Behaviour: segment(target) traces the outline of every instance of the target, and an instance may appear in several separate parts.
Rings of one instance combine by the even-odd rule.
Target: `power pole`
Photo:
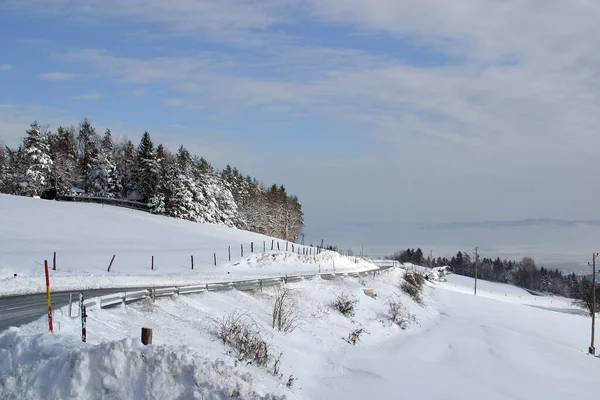
[[[595,324],[596,302],[595,290],[596,264],[596,258],[598,257],[598,253],[593,253],[593,258],[592,265],[588,261],[588,265],[592,267],[593,272],[592,277],[592,316],[591,339],[591,344],[588,351],[589,354],[594,355],[595,353],[594,341],[595,331]]]
[[[475,247],[475,273],[474,290],[474,294],[476,297],[477,293],[477,280],[478,254],[478,247]]]

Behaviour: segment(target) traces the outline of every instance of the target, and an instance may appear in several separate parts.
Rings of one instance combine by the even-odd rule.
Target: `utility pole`
[[[589,354],[594,355],[595,353],[594,341],[595,331],[595,324],[596,302],[595,289],[596,283],[595,285],[596,269],[596,258],[598,257],[598,253],[593,253],[593,258],[592,265],[588,261],[588,265],[592,267],[593,272],[592,277],[592,316],[591,339],[591,344],[588,351]]]
[[[478,252],[478,248],[476,245],[475,250],[475,273],[474,290],[474,294],[476,297],[477,293],[477,276]]]

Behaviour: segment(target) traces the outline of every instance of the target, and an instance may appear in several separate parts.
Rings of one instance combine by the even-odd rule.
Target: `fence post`
[[[217,264],[217,260],[216,253],[214,253],[214,263],[215,267]]]
[[[141,331],[141,340],[144,345],[147,345],[152,344],[152,329],[150,328],[142,328]]]
[[[280,244],[278,240],[277,245],[277,250],[280,251]]]
[[[239,245],[241,246],[241,257],[245,256],[244,255],[243,248],[243,244]]]
[[[231,261],[231,246],[228,246],[228,260]]]
[[[274,249],[274,240],[272,240],[271,249],[272,252]]]
[[[110,272],[110,270],[114,261],[114,260],[116,256],[117,255],[113,255],[113,256],[109,265],[107,273],[108,272]]]
[[[254,253],[254,249],[253,242],[251,242],[251,253]]]
[[[296,252],[294,250],[294,243],[293,245],[292,243],[291,248],[292,253]]]
[[[79,296],[80,302],[80,311],[82,330],[82,342],[86,342],[87,338],[86,323],[87,316],[86,312],[86,308],[84,304],[84,299],[83,292],[80,292]]]
[[[56,263],[57,259],[56,252],[54,252],[53,257],[53,270],[56,270],[57,268],[57,261]]]
[[[151,270],[154,270],[154,256],[152,256],[151,259]]]
[[[191,268],[193,271],[194,267],[194,258],[192,254],[191,256]]]
[[[266,252],[266,241],[263,241],[263,252]]]

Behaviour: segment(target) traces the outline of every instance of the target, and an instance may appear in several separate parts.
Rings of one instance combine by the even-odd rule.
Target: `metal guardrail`
[[[276,286],[282,283],[289,283],[298,282],[304,280],[311,280],[317,277],[328,280],[343,276],[356,277],[362,277],[392,268],[394,266],[385,266],[380,268],[356,272],[329,274],[311,274],[287,276],[259,279],[210,283],[195,285],[175,287],[164,287],[117,293],[88,299],[84,300],[85,307],[89,310],[96,308],[106,308],[120,304],[126,304],[130,303],[154,296],[161,297],[190,294],[211,291],[226,291],[235,289],[242,291],[249,291]]]

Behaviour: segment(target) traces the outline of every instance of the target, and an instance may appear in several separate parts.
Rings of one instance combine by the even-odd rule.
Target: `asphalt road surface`
[[[20,326],[36,320],[42,316],[47,315],[47,304],[46,293],[34,294],[4,297],[0,297],[0,332],[5,330],[12,326]],[[74,301],[78,301],[79,291],[70,291],[68,292],[61,292],[51,293],[52,305],[54,310],[69,304],[69,298],[71,294]],[[83,291],[85,299],[130,291],[137,291],[145,288],[136,288],[105,289],[89,290]],[[240,282],[236,285],[236,289],[241,290],[252,290],[256,289],[256,283],[252,283],[248,282]],[[278,284],[280,278],[264,278],[264,287]],[[332,274],[321,274],[322,279],[332,279],[336,276]],[[215,287],[210,290],[229,290],[229,287]],[[291,283],[301,279],[298,277],[289,277]],[[381,270],[391,268],[391,266],[380,266]]]
[[[41,294],[36,294],[4,297],[0,298],[0,332],[12,326],[19,326],[36,320],[42,316],[47,314],[47,304],[46,293]],[[69,297],[71,293],[73,297],[73,301],[78,301],[79,295],[79,291],[74,291],[70,292],[65,292],[51,293],[52,306],[54,310],[69,304]],[[90,298],[128,291],[143,290],[143,288],[129,288],[127,289],[112,289],[90,290],[83,291],[85,299]]]

